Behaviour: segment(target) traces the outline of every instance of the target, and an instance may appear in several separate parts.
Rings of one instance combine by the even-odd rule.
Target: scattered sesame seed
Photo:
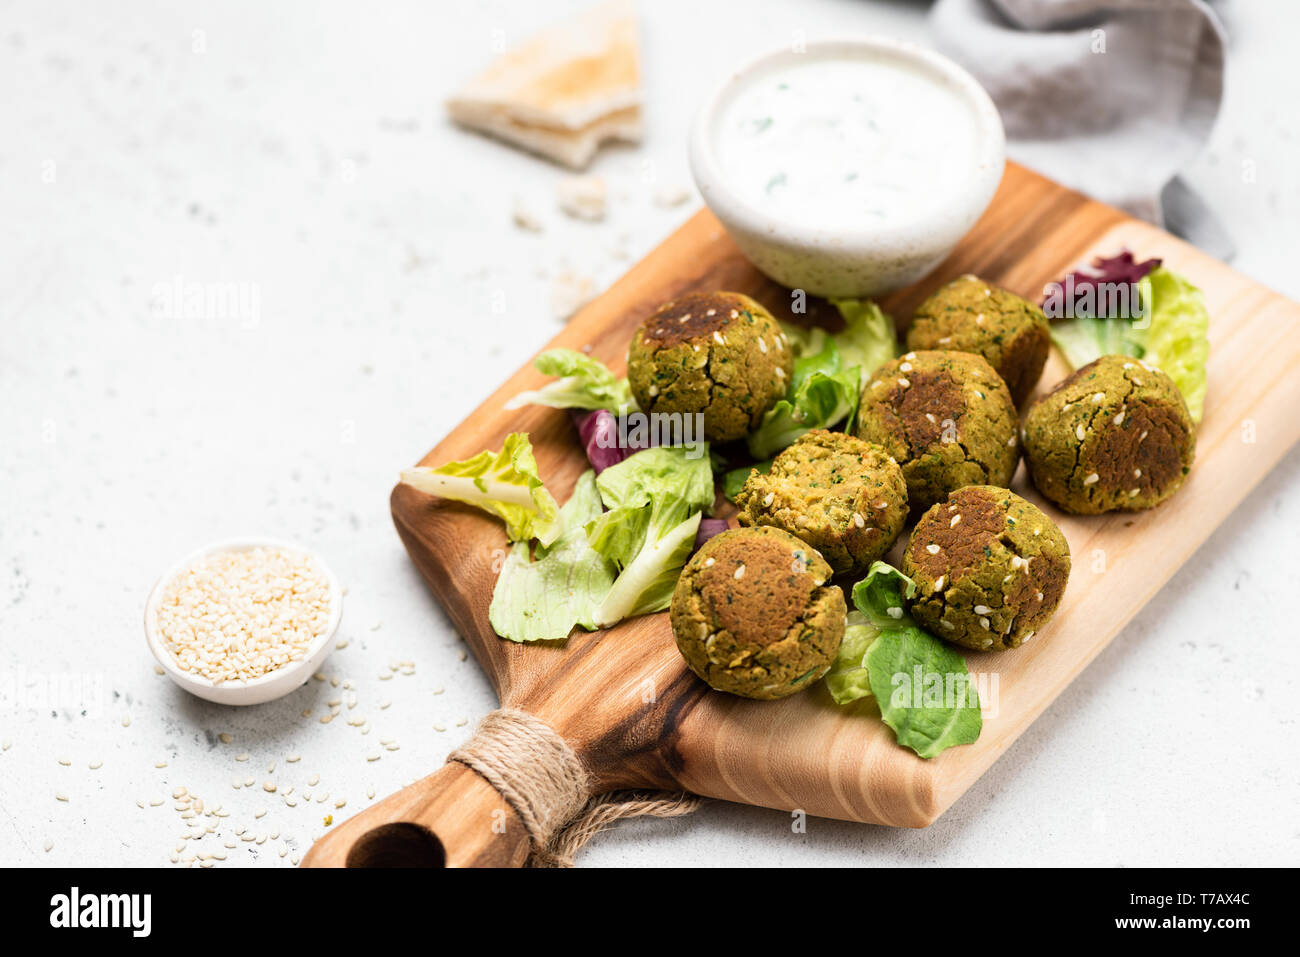
[[[984,605],[976,605],[974,608],[975,613],[979,615],[987,615],[991,613],[991,607]]]
[[[980,617],[979,621],[982,628],[988,630],[990,626],[990,620],[986,617]]]
[[[66,792],[59,791],[55,793],[55,797],[57,801],[64,802],[69,802],[70,798]]]

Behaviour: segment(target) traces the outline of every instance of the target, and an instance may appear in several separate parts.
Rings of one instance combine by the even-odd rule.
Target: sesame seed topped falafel
[[[907,347],[912,350],[953,350],[978,354],[987,360],[1005,382],[1017,407],[1028,397],[1041,375],[1050,350],[1050,330],[1048,321],[1039,307],[1015,294],[996,287],[973,275],[965,275],[943,286],[922,302],[915,312],[907,336]]]
[[[715,689],[750,698],[775,699],[800,691],[824,675],[834,660],[844,633],[847,609],[842,590],[828,582],[832,569],[816,551],[786,531],[770,527],[731,529],[709,539],[683,569],[670,605],[670,619],[678,647],[692,671]]]
[[[945,351],[916,351],[881,365],[864,389],[854,432],[858,437],[881,446],[901,465],[912,509],[924,509],[959,487],[973,484],[1007,486],[1019,461],[1015,408],[1005,384],[985,359],[972,353]]]
[[[901,468],[881,447],[841,432],[812,430],[777,455],[767,476],[753,470],[736,499],[742,526],[775,526],[786,530],[820,551],[836,573],[863,573],[889,550],[903,528],[908,512],[906,485]]]
[[[1183,484],[1195,456],[1195,429],[1182,394],[1166,374],[1130,356],[1103,356],[1073,373],[1030,407],[1024,424],[1024,445],[1029,474],[1039,492],[1066,511],[1078,514],[1096,514],[1115,510],[1134,511],[1152,507],[1174,494]]]
[[[630,343],[628,359],[628,380],[641,411],[649,413],[703,414],[705,438],[711,441],[729,441],[742,438],[758,426],[765,412],[786,394],[793,367],[793,353],[775,318],[753,298],[734,292],[689,293],[663,306],[644,321]]]
[[[917,584],[910,612],[923,627],[945,640],[976,650],[1001,650],[1018,647],[1048,623],[1060,603],[1071,568],[1069,545],[1057,525],[1037,507],[1007,489],[989,486],[965,486],[930,508],[915,526],[904,554],[901,570]]]

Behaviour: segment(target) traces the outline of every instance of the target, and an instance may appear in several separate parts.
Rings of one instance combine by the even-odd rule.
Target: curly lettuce
[[[559,513],[562,532],[551,546],[539,546],[532,557],[528,542],[514,542],[498,577],[489,609],[489,620],[497,636],[518,642],[566,639],[575,627],[595,630],[595,611],[611,590],[617,572],[612,562],[590,547],[585,526],[600,516],[602,506],[593,471],[589,470],[580,477],[570,498]]]
[[[520,393],[506,403],[506,409],[516,409],[528,404],[538,404],[560,409],[607,410],[616,415],[623,415],[636,408],[627,379],[617,377],[602,363],[579,351],[563,348],[544,351],[534,359],[533,365],[538,371],[559,378],[539,389]]]
[[[508,434],[500,452],[483,451],[470,459],[450,462],[438,467],[414,467],[403,470],[400,479],[402,483],[425,493],[470,504],[504,520],[510,541],[524,542],[535,537],[542,545],[550,545],[560,534],[559,506],[540,478],[528,434],[521,432]]]
[[[597,626],[606,627],[628,617],[667,609],[681,569],[693,551],[702,513],[712,507],[715,495],[710,457],[687,448],[656,447],[635,453],[622,462],[603,470],[596,481],[603,503],[609,510],[588,523],[587,534],[591,547],[612,562],[620,570],[613,587],[594,614]]]

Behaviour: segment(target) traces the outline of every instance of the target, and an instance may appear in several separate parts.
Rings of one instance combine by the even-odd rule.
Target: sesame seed
[[[1133,473],[1135,478],[1140,478],[1142,474],[1142,470],[1140,468],[1136,468]]]
[[[903,615],[903,608],[896,606],[891,606],[886,609],[889,616],[895,619],[901,619]]]
[[[1032,638],[1033,638],[1036,633],[1037,632],[1031,631],[1026,633],[1021,640],[1021,644],[1026,643]]]
[[[65,792],[60,791],[55,793],[55,797],[57,801],[64,802],[69,802],[70,798]]]
[[[1085,486],[1093,484],[1100,480],[1098,473],[1094,472],[1084,478],[1083,483]]]
[[[659,390],[656,385],[651,385],[648,390],[648,394],[652,397],[658,396]]]
[[[990,607],[985,605],[976,605],[974,608],[975,613],[979,615],[987,615],[991,613]]]
[[[853,515],[853,523],[860,529],[865,527],[865,517],[859,513],[855,512]]]
[[[1076,426],[1076,436],[1079,441],[1083,441],[1085,439],[1086,433],[1083,423],[1081,423]]]
[[[955,626],[950,622],[941,618],[940,624],[944,629],[950,631],[954,630]]]
[[[764,507],[770,507],[774,500],[774,492],[769,491],[763,498],[762,503]]]
[[[1140,492],[1140,488],[1135,487],[1129,491],[1129,497],[1136,497]]]
[[[233,737],[231,734],[222,732],[218,735],[219,739],[222,743],[228,744],[233,741]]]
[[[1104,401],[1105,397],[1105,392],[1097,392],[1092,397],[1092,403],[1098,404]]]
[[[898,378],[898,385],[903,388],[906,388],[910,387],[910,381],[905,378]]]
[[[957,513],[950,521],[950,527],[954,527],[960,523],[962,519],[961,515]]]
[[[926,547],[929,554],[933,555],[938,554],[940,550],[940,546],[936,544],[931,544]]]
[[[1121,425],[1125,417],[1125,413],[1122,409],[1113,419],[1113,423],[1117,426]]]
[[[983,629],[988,630],[990,626],[990,620],[986,617],[981,617],[979,620],[980,624]]]
[[[1017,440],[1017,436],[1013,433],[1009,438],[1007,443],[1008,447],[1015,447]]]
[[[993,643],[993,638],[988,638],[983,641],[982,648],[989,648]]]
[[[762,354],[766,354],[768,352],[768,348],[766,342],[760,337],[758,340],[758,345],[759,349]]]
[[[712,338],[720,345],[725,345],[725,341],[719,332],[715,331],[712,335]]]
[[[775,374],[778,379],[784,379],[786,376],[785,371],[781,368],[778,367],[775,371]]]
[[[934,585],[934,591],[942,591],[945,581],[945,576],[941,576],[935,580]]]
[[[712,557],[708,557],[704,562],[704,567],[711,567],[715,563],[715,559]]]
[[[1044,596],[1042,591],[1036,592],[1036,601],[1042,601]]]
[[[913,367],[910,362],[904,362],[899,366],[899,370],[905,373],[909,373],[913,371]]]

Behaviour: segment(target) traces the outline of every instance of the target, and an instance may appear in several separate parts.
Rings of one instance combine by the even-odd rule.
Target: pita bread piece
[[[547,28],[499,58],[446,103],[454,121],[575,168],[584,168],[605,140],[639,141],[642,130],[640,108],[641,97],[637,23],[631,0],[613,0],[566,22]]]

